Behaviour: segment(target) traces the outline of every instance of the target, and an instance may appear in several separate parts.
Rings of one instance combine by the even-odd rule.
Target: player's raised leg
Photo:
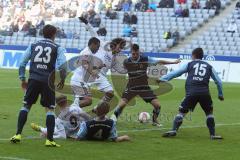
[[[164,137],[173,137],[177,135],[177,131],[178,131],[183,122],[183,119],[185,116],[189,111],[190,110],[194,110],[195,107],[198,102],[198,99],[194,96],[186,96],[182,102],[179,108],[179,112],[175,117],[173,121],[173,125],[172,130],[167,132],[162,135]]]
[[[111,119],[113,119],[114,121],[118,121],[117,120],[121,114],[123,110],[126,106],[128,102],[128,100],[124,98],[122,98],[118,104],[114,111],[114,113],[111,117]]]
[[[175,117],[173,123],[173,125],[172,130],[169,131],[164,133],[162,136],[165,137],[173,137],[177,135],[177,132],[181,125],[183,121],[183,119],[185,115],[184,113],[179,112]]]
[[[83,83],[83,82],[79,83],[81,84],[81,87],[76,85],[72,85],[71,87],[73,92],[75,101],[79,102],[79,107],[83,108],[91,105],[92,103],[92,99],[91,95],[90,90],[87,86],[88,85]]]

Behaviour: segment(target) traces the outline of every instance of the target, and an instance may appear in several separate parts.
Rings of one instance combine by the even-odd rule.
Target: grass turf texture
[[[210,141],[209,138],[208,130],[205,126],[205,115],[199,106],[195,109],[194,113],[183,122],[183,127],[194,126],[202,126],[200,127],[188,128],[180,129],[178,136],[172,139],[166,139],[161,137],[162,133],[171,127],[173,117],[177,112],[179,104],[184,96],[184,81],[180,80],[175,80],[171,82],[174,87],[173,91],[165,95],[159,97],[162,107],[162,119],[163,129],[157,130],[149,124],[141,124],[135,120],[138,112],[147,111],[151,113],[153,107],[138,98],[136,106],[130,107],[125,109],[123,114],[117,125],[120,134],[128,134],[133,141],[124,143],[100,142],[80,142],[69,140],[57,140],[57,142],[63,146],[60,148],[48,148],[44,147],[45,139],[23,139],[20,144],[11,144],[7,139],[15,134],[18,112],[22,105],[21,103],[24,92],[21,89],[16,70],[6,70],[0,69],[0,128],[0,157],[15,157],[35,160],[42,159],[61,160],[92,159],[117,160],[134,159],[139,160],[143,159],[162,160],[199,160],[206,159],[217,160],[221,159],[228,160],[236,160],[240,159],[239,147],[240,143],[239,138],[240,124],[230,125],[226,124],[240,123],[239,116],[240,110],[239,106],[240,104],[239,95],[240,85],[236,84],[224,83],[225,102],[220,102],[217,98],[217,91],[215,85],[211,83],[212,96],[214,103],[214,110],[215,120],[217,124],[224,124],[216,127],[217,133],[223,136],[225,140],[219,141]],[[23,138],[31,136],[36,137],[40,135],[30,128],[30,123],[33,122],[44,125],[45,123],[45,110],[37,104],[33,106],[24,129]],[[151,131],[142,129],[155,129]]]

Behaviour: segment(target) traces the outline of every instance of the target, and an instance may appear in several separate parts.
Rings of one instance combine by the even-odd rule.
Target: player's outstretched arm
[[[168,74],[163,76],[159,78],[159,81],[169,81],[173,79],[174,78],[181,76],[182,74],[187,72],[188,63],[183,65],[177,70],[175,70],[169,73]]]
[[[81,22],[85,24],[85,28],[89,31],[92,37],[96,37],[99,38],[97,33],[95,32],[97,31],[94,31],[93,27],[89,24],[87,19],[83,17],[79,17],[80,22]]]
[[[116,128],[116,122],[114,122],[110,135],[109,140],[112,140],[114,142],[119,142],[130,141],[130,139],[128,135],[120,136],[118,136]]]
[[[26,78],[25,76],[26,66],[31,57],[31,44],[26,50],[20,62],[19,73],[19,78],[22,82],[21,85],[22,89],[23,89],[25,90],[27,86]]]
[[[116,142],[119,142],[130,141],[130,137],[127,135],[125,135],[123,136],[116,137],[118,138],[114,141]]]
[[[175,64],[177,64],[181,62],[181,59],[178,59],[174,61],[171,61],[159,60],[157,63],[161,65]]]
[[[224,99],[222,87],[222,82],[220,78],[214,68],[212,68],[211,78],[212,78],[217,86],[218,92],[218,99],[222,101],[224,101]]]

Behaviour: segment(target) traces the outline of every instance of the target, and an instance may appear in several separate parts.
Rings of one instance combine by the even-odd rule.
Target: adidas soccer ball
[[[138,119],[140,123],[148,123],[150,120],[150,114],[147,112],[141,112],[139,115]]]

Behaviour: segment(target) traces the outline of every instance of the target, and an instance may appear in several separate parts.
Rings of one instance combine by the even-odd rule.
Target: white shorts
[[[78,81],[80,82],[73,81],[71,82],[71,86],[73,93],[75,97],[80,97],[91,96],[90,87],[96,86],[99,91],[104,92],[108,92],[113,91],[112,85],[111,84],[107,78],[107,77],[104,76],[100,74],[99,78],[98,78],[93,82],[85,83],[87,82],[82,82]]]
[[[107,78],[108,77],[103,76],[105,75],[100,74],[99,78],[98,78],[93,82],[87,84],[90,86],[96,86],[98,90],[102,92],[106,92],[113,91],[112,85],[111,84]]]

